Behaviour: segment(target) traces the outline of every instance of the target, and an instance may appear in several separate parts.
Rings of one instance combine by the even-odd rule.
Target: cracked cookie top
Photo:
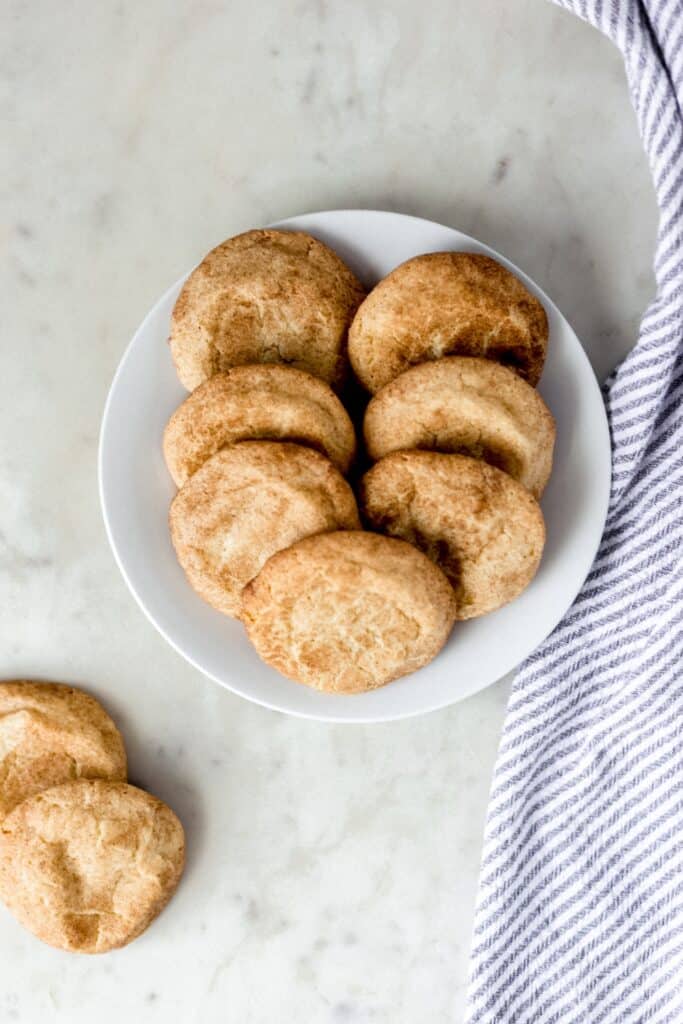
[[[494,610],[514,599],[526,588],[538,569],[545,541],[545,527],[540,505],[526,489],[506,473],[477,459],[455,454],[443,454],[426,451],[401,451],[386,456],[362,478],[359,497],[361,511],[371,527],[414,544],[440,566],[454,588],[459,619],[472,618]]]
[[[495,260],[485,255],[460,252],[439,252],[417,256],[400,265],[378,284],[360,306],[349,331],[349,355],[354,372],[367,390],[373,393],[413,365],[449,355],[464,355],[485,357],[509,366],[532,385],[538,384],[544,364],[548,338],[548,322],[544,308],[517,277]]]
[[[315,688],[334,693],[353,693],[374,689],[422,667],[436,656],[450,633],[455,614],[455,598],[447,579],[431,561],[409,544],[372,533],[339,531],[310,537],[273,556],[244,592],[242,617],[250,639],[262,659],[289,678]]]
[[[380,390],[369,403],[364,417],[364,435],[369,456],[375,461],[394,451],[420,449],[471,455],[504,470],[528,488],[537,498],[542,494],[551,472],[555,433],[553,417],[538,392],[510,369],[488,359],[454,356],[423,363],[407,370]]]
[[[169,342],[178,377],[190,392],[214,374],[235,366],[253,363],[284,363],[308,372],[339,389],[347,376],[347,333],[350,322],[366,292],[352,272],[331,249],[306,233],[255,229],[225,241],[206,256],[184,283],[173,310]]]
[[[239,617],[244,586],[258,573],[267,559],[281,549],[307,536],[328,530],[353,529],[360,526],[355,497],[348,483],[326,457],[307,447],[286,442],[244,441],[224,448],[209,459],[185,484],[172,502],[169,519],[172,539],[178,559],[193,587],[204,600],[223,613]]]
[[[177,486],[182,486],[209,457],[228,444],[246,440],[262,439],[290,441],[311,447],[323,453],[345,474],[348,470],[356,450],[355,432],[348,413],[330,387],[318,378],[289,366],[270,364],[235,367],[229,371],[216,374],[194,391],[173,414],[165,430],[163,447],[168,468]]]
[[[49,789],[24,801],[0,824],[0,896],[22,925],[48,944],[73,952],[100,953],[126,945],[143,931],[165,906],[178,884],[184,865],[184,829],[175,814],[161,801],[127,783],[81,780]]]
[[[80,690],[64,684],[18,680],[0,683],[0,822],[21,801],[44,789],[81,777],[126,780],[126,755],[122,739],[114,723],[96,699]]]

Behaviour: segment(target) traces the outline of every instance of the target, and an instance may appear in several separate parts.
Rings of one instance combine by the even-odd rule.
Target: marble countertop
[[[237,1023],[242,1024],[434,1024],[462,1020],[469,940],[488,789],[507,695],[505,681],[445,712],[385,726],[349,727],[298,721],[248,704],[201,677],[168,647],[134,605],[108,549],[97,500],[96,457],[99,421],[111,377],[131,332],[160,293],[211,246],[232,233],[304,210],[356,206],[395,209],[452,224],[501,250],[537,279],[573,323],[601,377],[630,346],[653,283],[649,269],[657,214],[618,55],[596,32],[540,0],[433,1],[428,7],[403,0],[333,4],[326,0],[123,2],[8,3],[0,16],[0,101],[4,127],[0,177],[3,400],[0,405],[0,676],[43,677],[82,683],[103,699],[125,732],[132,778],[164,798],[178,811],[189,833],[189,863],[183,886],[161,919],[128,949],[100,958],[77,958],[45,948],[0,911],[0,1021]]]

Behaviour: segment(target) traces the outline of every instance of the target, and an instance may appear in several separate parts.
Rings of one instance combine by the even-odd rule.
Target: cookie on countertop
[[[268,229],[250,231],[224,241],[207,255],[184,283],[173,311],[169,344],[181,384],[191,391],[217,372],[248,363],[285,363],[320,377],[338,390],[347,375],[347,333],[350,322],[365,293],[360,282],[333,250],[306,233]]]
[[[126,777],[126,754],[121,736],[113,722],[96,699],[80,690],[65,684],[18,680],[0,682],[0,821],[23,800],[45,789],[81,777],[124,781]]]
[[[258,575],[244,590],[243,619],[249,638],[263,660],[289,678],[329,693],[357,693],[374,689],[427,664],[439,653],[451,630],[456,612],[454,593],[443,573],[411,545],[372,533],[340,531],[307,538],[271,557]]]
[[[518,596],[532,580],[539,566],[545,541],[545,526],[540,506],[526,488],[502,471],[483,462],[466,456],[420,451],[391,453],[375,465],[362,479],[359,498],[362,513],[373,528],[412,543],[439,565],[454,587],[457,603],[457,618],[467,619],[495,610]]]
[[[487,255],[459,252],[438,252],[415,257],[397,267],[374,288],[358,309],[349,332],[349,355],[354,371],[367,390],[374,393],[413,365],[449,355],[481,356],[508,365],[532,385],[538,384],[544,364],[548,338],[548,320],[543,306],[509,270]]]
[[[222,613],[239,617],[242,589],[260,570],[267,559],[281,549],[309,535],[329,530],[360,528],[357,506],[350,486],[328,459],[312,449],[286,442],[245,441],[222,449],[208,460],[185,484],[172,502],[169,519],[172,539],[178,559],[192,586],[201,597]]]
[[[176,816],[163,802],[124,782],[81,780],[48,789],[22,802],[0,825],[0,896],[20,923],[44,942],[64,950],[82,953],[101,953],[124,946],[143,932],[168,902],[181,877],[184,863],[184,829]]]
[[[407,370],[384,387],[370,401],[364,417],[364,433],[368,455],[376,461],[393,451],[419,449],[465,454],[482,459],[512,475],[538,498],[542,494],[551,473],[555,435],[554,419],[538,392],[510,369],[488,359],[454,356],[420,364]]]
[[[252,364],[216,374],[195,390],[172,415],[164,434],[164,454],[171,475],[179,488],[214,453],[228,444],[251,439],[287,440],[312,447],[326,455],[343,474],[347,472],[354,457],[356,445],[354,428],[343,405],[328,385],[318,378],[292,367],[276,364]]]

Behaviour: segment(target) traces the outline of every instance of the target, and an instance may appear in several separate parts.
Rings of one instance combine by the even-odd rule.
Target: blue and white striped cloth
[[[683,1],[669,0],[565,0],[560,4],[604,31],[622,51],[641,134],[651,167],[661,215],[655,265],[658,294],[643,318],[638,344],[604,387],[612,433],[614,476],[607,524],[598,557],[578,599],[558,629],[523,667],[513,686],[490,801],[473,941],[468,1024],[683,1022],[683,408]]]

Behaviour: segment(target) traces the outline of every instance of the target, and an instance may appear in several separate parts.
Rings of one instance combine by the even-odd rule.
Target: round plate
[[[262,663],[248,642],[241,624],[214,611],[193,592],[176,560],[167,525],[168,508],[175,491],[162,456],[162,435],[169,416],[187,395],[177,379],[167,343],[171,311],[183,281],[172,286],[146,317],[126,350],[111,387],[103,417],[99,455],[100,494],[107,533],[120,570],[143,611],[171,645],[201,672],[247,699],[294,715],[339,722],[373,722],[404,718],[450,705],[493,683],[527,657],[553,629],[573,601],[592,564],[604,526],[610,485],[610,440],[602,398],[590,364],[574,332],[550,299],[517,267],[486,246],[451,228],[405,215],[379,211],[339,210],[298,216],[274,226],[310,232],[335,249],[369,287],[398,264],[418,254],[442,249],[489,253],[515,273],[544,304],[550,324],[549,352],[540,391],[557,420],[557,443],[553,476],[542,501],[547,527],[547,542],[540,570],[530,587],[513,603],[481,619],[456,624],[448,644],[431,665],[368,694],[345,696],[324,694],[286,679]]]

